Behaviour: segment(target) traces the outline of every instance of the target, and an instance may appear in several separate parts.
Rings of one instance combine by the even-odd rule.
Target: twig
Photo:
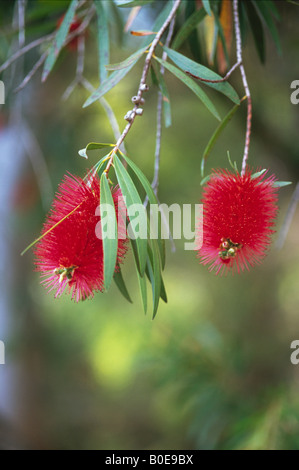
[[[244,88],[247,98],[247,120],[246,129],[245,144],[242,165],[241,175],[244,175],[246,168],[249,150],[251,130],[252,112],[252,102],[249,88],[245,71],[242,61],[242,47],[241,36],[239,15],[238,6],[238,0],[233,0],[234,22],[235,27],[236,43],[236,48],[237,60],[240,64],[240,70],[243,84]]]
[[[280,230],[279,236],[276,243],[276,248],[280,250],[283,246],[292,221],[295,213],[296,207],[299,201],[299,183],[297,183],[288,208],[287,213],[283,222],[282,226]]]
[[[16,93],[17,93],[25,87],[32,78],[34,75],[44,62],[47,56],[48,52],[49,51],[45,51],[40,57],[36,63],[30,71],[26,76],[21,83],[14,91]]]
[[[234,71],[234,70],[240,66],[242,62],[241,61],[237,61],[231,68],[223,78],[216,80],[209,79],[205,79],[201,77],[197,76],[193,74],[188,71],[185,71],[185,73],[193,78],[197,79],[203,82],[212,83],[220,83],[228,80],[231,75]]]
[[[110,123],[115,139],[117,140],[119,139],[121,135],[118,123],[114,113],[111,107],[107,101],[104,97],[102,97],[98,100],[104,109],[106,113]],[[84,77],[82,77],[80,82],[85,89],[92,93],[96,90],[95,89],[91,83]],[[126,153],[124,142],[121,143],[120,150],[125,153]]]
[[[56,30],[52,33],[44,36],[33,41],[20,49],[15,53],[5,62],[4,62],[0,68],[0,74],[11,65],[15,61],[22,56],[32,49],[39,46],[45,42],[53,40],[56,34]],[[82,34],[88,26],[95,12],[94,8],[92,6],[88,11],[88,12],[84,20],[80,26],[74,31],[68,35],[64,45],[66,45],[71,41],[77,36]]]
[[[44,43],[44,42],[52,40],[55,36],[55,32],[37,39],[28,44],[22,48],[20,49],[9,58],[0,68],[0,73],[4,71],[7,68],[15,61],[23,55],[32,49]]]
[[[176,0],[170,13],[168,17],[156,35],[149,49],[148,53],[146,57],[144,66],[138,90],[136,97],[136,103],[134,107],[130,113],[130,120],[116,143],[106,167],[105,171],[107,176],[110,168],[112,164],[115,153],[119,150],[120,146],[124,140],[132,126],[134,122],[139,104],[142,99],[142,95],[147,88],[146,83],[147,76],[150,68],[150,64],[155,50],[163,34],[171,22],[175,15],[177,10],[180,6],[181,0]]]
[[[158,94],[157,115],[157,122],[156,139],[155,158],[154,177],[152,183],[152,187],[155,194],[157,197],[159,182],[159,177],[160,155],[161,146],[162,126],[162,112],[163,96],[161,90]],[[173,34],[175,22],[174,16],[171,21],[167,37],[165,43],[166,47],[169,47]],[[162,56],[162,60],[167,61],[167,53],[168,52],[164,51]],[[160,70],[161,75],[164,75],[165,70],[163,65],[161,65]]]

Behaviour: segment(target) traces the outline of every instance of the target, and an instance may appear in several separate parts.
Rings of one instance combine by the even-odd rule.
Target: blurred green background
[[[284,246],[280,251],[273,247],[262,265],[238,276],[217,277],[200,264],[193,252],[183,250],[183,241],[176,241],[176,253],[167,246],[167,265],[164,276],[169,301],[161,304],[155,321],[143,314],[132,257],[129,252],[124,266],[124,275],[134,303],[128,304],[113,285],[108,294],[97,294],[94,299],[77,304],[65,296],[56,300],[40,286],[39,275],[33,271],[32,251],[21,257],[20,253],[40,232],[49,204],[42,204],[37,176],[40,160],[1,151],[0,156],[4,182],[7,159],[11,162],[13,178],[1,205],[10,208],[3,221],[1,282],[2,299],[0,320],[10,324],[0,335],[6,346],[6,366],[0,366],[0,448],[23,447],[38,449],[299,449],[299,367],[290,363],[290,343],[299,337],[299,247],[298,242],[299,214],[297,210]],[[299,146],[298,141],[299,107],[290,103],[290,83],[298,78],[298,6],[277,2],[282,18],[278,26],[283,50],[281,58],[267,37],[267,63],[260,65],[250,34],[244,52],[244,60],[253,101],[253,126],[249,162],[255,168],[268,168],[281,180],[291,180],[294,184],[279,191],[279,213],[277,229],[281,227],[299,172]],[[6,104],[0,108],[3,134],[11,123],[21,100],[23,104],[21,118],[30,128],[42,151],[54,191],[67,171],[80,176],[97,161],[97,154],[93,152],[87,162],[78,156],[78,151],[91,141],[114,141],[106,115],[99,104],[81,109],[88,93],[78,87],[66,102],[61,102],[61,96],[75,74],[75,55],[65,50],[47,82],[41,86],[39,75],[16,97],[8,85]],[[166,77],[171,99],[173,126],[163,130],[159,199],[168,204],[198,203],[201,197],[200,166],[202,153],[217,124],[190,91],[167,72]],[[137,119],[126,140],[128,154],[151,180],[153,172],[157,92],[153,86],[146,97],[143,117]],[[227,149],[240,168],[245,136],[246,105],[243,104],[217,143],[207,163],[207,174],[212,167],[227,167]],[[123,118],[138,87],[142,66],[141,62],[107,97],[115,112],[122,130],[125,123]],[[96,85],[96,48],[92,31],[87,40],[86,75]],[[122,46],[113,46],[111,63],[125,58],[138,39],[130,39]],[[208,89],[208,93],[223,117],[232,105],[229,101]],[[241,96],[243,92],[238,70],[230,80]],[[28,54],[24,66],[27,71],[34,62],[34,54]],[[45,191],[49,202],[53,196]],[[12,21],[7,11],[6,21]],[[18,85],[22,76],[14,79]]]

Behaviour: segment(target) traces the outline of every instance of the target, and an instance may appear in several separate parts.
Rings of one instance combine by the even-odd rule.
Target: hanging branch
[[[242,47],[241,36],[239,15],[238,6],[238,0],[233,0],[233,4],[234,20],[236,40],[236,45],[237,63],[240,63],[240,70],[243,84],[247,99],[247,118],[246,131],[244,152],[243,156],[242,165],[241,175],[244,175],[246,168],[249,150],[251,130],[252,112],[252,102],[249,88],[245,71],[242,61]]]
[[[133,109],[127,113],[126,117],[125,117],[128,121],[128,123],[112,151],[105,170],[107,176],[113,161],[114,156],[119,149],[121,145],[131,128],[135,120],[136,115],[142,115],[143,109],[138,106],[144,102],[143,97],[144,92],[148,90],[148,86],[146,83],[147,76],[150,69],[151,62],[155,49],[159,43],[162,36],[174,17],[181,3],[181,0],[176,0],[170,13],[168,17],[156,35],[150,47],[146,57],[144,66],[138,90],[137,94],[134,98],[135,105]]]

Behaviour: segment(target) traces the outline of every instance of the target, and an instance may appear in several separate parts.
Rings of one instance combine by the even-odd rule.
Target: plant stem
[[[240,63],[240,70],[243,84],[244,88],[247,98],[247,120],[246,129],[245,144],[242,165],[241,175],[244,175],[246,168],[249,150],[251,130],[252,112],[252,102],[249,88],[245,71],[243,64],[241,35],[240,26],[239,14],[238,7],[238,0],[233,0],[234,21],[236,40],[236,45],[237,63]]]
[[[139,86],[137,94],[137,102],[141,102],[140,101],[144,92],[144,87],[146,86],[146,82],[147,76],[149,71],[152,58],[155,50],[162,36],[174,17],[181,3],[181,0],[176,0],[170,13],[168,17],[156,35],[150,47],[146,57]],[[130,120],[123,131],[116,144],[112,152],[109,160],[106,167],[105,171],[107,176],[110,168],[113,162],[114,155],[116,154],[131,128],[134,122],[139,104],[136,104],[131,112]]]

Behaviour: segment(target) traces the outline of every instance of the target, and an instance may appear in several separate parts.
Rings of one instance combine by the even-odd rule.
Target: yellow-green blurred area
[[[161,303],[155,320],[143,313],[132,254],[128,252],[122,271],[134,304],[128,303],[113,285],[107,294],[97,293],[93,299],[76,304],[66,294],[57,300],[41,286],[39,274],[34,271],[32,250],[21,257],[20,252],[39,235],[49,205],[42,205],[39,189],[39,160],[25,156],[15,166],[15,183],[8,188],[10,213],[3,221],[4,244],[0,246],[6,260],[1,269],[2,292],[7,300],[1,304],[2,316],[11,324],[5,337],[0,333],[6,347],[6,365],[0,365],[0,448],[67,449],[299,449],[299,365],[290,364],[291,342],[299,338],[299,208],[295,214],[283,248],[279,250],[273,245],[263,264],[239,275],[216,276],[200,265],[195,252],[184,250],[183,240],[175,240],[176,252],[167,243],[167,261],[164,276],[169,303]],[[299,145],[298,141],[299,107],[290,103],[291,81],[298,79],[298,34],[299,6],[277,1],[282,18],[278,25],[283,51],[281,58],[268,36],[266,65],[260,65],[250,34],[243,55],[253,102],[253,123],[249,163],[254,168],[267,168],[281,180],[293,181],[293,185],[279,190],[279,212],[277,230],[282,226],[299,173]],[[69,51],[63,51],[54,69],[45,84],[41,84],[39,74],[22,92],[23,107],[20,118],[27,123],[41,148],[55,190],[66,172],[81,176],[105,153],[92,151],[87,162],[77,154],[89,142],[113,142],[114,138],[106,115],[99,103],[81,109],[89,94],[78,86],[65,103],[60,98],[74,76],[76,56]],[[162,130],[159,200],[168,204],[199,203],[202,191],[200,169],[203,151],[218,123],[189,89],[166,71],[172,110],[172,127]],[[150,90],[146,96],[143,116],[137,118],[125,142],[128,156],[152,179],[154,162],[157,91],[149,79]],[[246,102],[245,101],[219,139],[207,161],[206,174],[214,167],[228,167],[227,150],[240,169],[245,139]],[[106,97],[116,114],[121,130],[126,125],[123,117],[132,105],[130,101],[137,90],[142,70],[142,60]],[[97,50],[92,32],[86,42],[86,77],[97,86]],[[125,59],[132,51],[139,38],[131,38],[122,47],[113,45],[111,63]],[[18,99],[10,89],[5,105],[0,110],[8,124],[13,119]],[[208,93],[223,118],[233,103],[208,88]],[[244,95],[239,70],[230,79],[240,96]],[[0,163],[5,170],[6,160],[14,161],[14,155],[0,152]],[[28,72],[32,60],[30,55],[23,66]]]

